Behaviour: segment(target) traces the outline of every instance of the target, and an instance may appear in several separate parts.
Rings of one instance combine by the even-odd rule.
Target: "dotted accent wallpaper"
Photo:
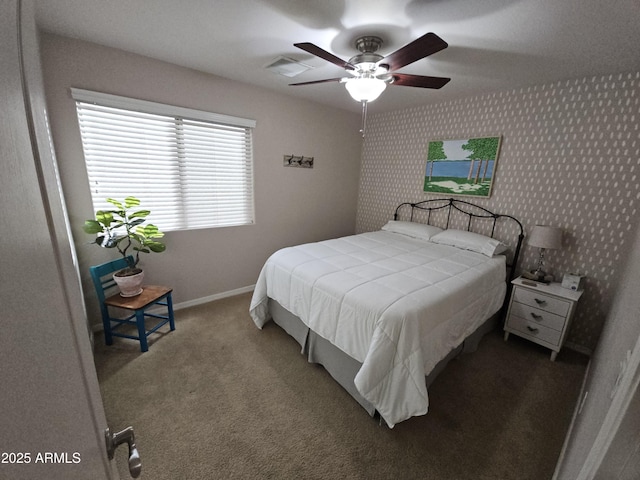
[[[585,274],[585,291],[578,305],[566,345],[589,354],[596,346],[638,225],[640,200],[640,71],[552,83],[403,110],[369,115],[363,150],[356,228],[358,233],[380,229],[393,215],[396,206],[403,202],[415,202],[439,196],[423,192],[428,142],[432,140],[454,139],[500,135],[502,139],[490,198],[456,197],[485,207],[495,212],[514,216],[522,222],[527,236],[535,224],[547,224],[564,229],[563,249],[546,250],[545,269],[559,281],[566,272]],[[527,246],[525,238],[518,271],[535,268],[539,249]]]

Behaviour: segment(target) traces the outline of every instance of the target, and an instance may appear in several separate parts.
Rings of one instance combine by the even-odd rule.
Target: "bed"
[[[259,329],[272,320],[296,340],[310,362],[321,364],[372,416],[377,412],[390,428],[413,416],[426,414],[429,406],[427,388],[449,360],[462,352],[475,350],[480,339],[497,325],[504,307],[524,236],[521,223],[511,215],[498,214],[465,201],[450,198],[403,203],[396,208],[393,219],[377,231],[281,249],[268,259],[260,272],[250,305],[250,315]]]

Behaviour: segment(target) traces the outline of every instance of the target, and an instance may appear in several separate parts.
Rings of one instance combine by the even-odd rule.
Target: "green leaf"
[[[130,208],[134,206],[138,206],[140,204],[140,200],[135,197],[131,196],[129,196],[125,198],[125,208]]]
[[[86,233],[91,234],[95,234],[99,233],[103,231],[103,226],[96,220],[86,220],[83,229]]]
[[[112,198],[107,198],[106,201],[112,204],[121,210],[125,208],[124,207],[122,203]]]
[[[104,225],[105,227],[109,227],[113,221],[113,213],[115,212],[109,211],[105,211],[101,210],[97,212],[96,213],[96,220],[100,223]]]
[[[141,244],[144,244],[145,239],[144,236],[141,235],[136,232],[130,232],[128,236],[135,241],[136,241]]]
[[[152,224],[149,224],[145,226],[140,226],[136,228],[136,232],[148,238],[160,238],[165,235],[158,229],[158,227]]]
[[[149,242],[151,243],[147,243],[148,248],[152,251],[156,253],[160,253],[165,251],[167,246],[162,243],[158,242]]]
[[[145,219],[143,218],[139,218],[129,222],[130,226],[133,227],[139,225],[145,221]]]
[[[129,218],[147,217],[150,213],[150,210],[139,210],[141,211],[133,212],[135,213],[129,215]]]

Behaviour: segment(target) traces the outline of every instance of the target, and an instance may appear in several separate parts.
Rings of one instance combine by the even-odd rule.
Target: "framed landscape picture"
[[[500,135],[493,137],[472,138],[456,140],[436,140],[428,142],[428,147],[424,186],[424,192],[431,193],[461,195],[484,197],[490,196],[497,163],[501,139]]]

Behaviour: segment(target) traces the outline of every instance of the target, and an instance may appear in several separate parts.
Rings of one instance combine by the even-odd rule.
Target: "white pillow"
[[[425,240],[429,240],[434,235],[443,231],[441,228],[429,225],[404,221],[396,221],[392,220],[382,227],[382,230],[403,234],[415,238]]]
[[[467,231],[449,229],[433,236],[430,240],[435,243],[453,246],[459,248],[480,253],[490,257],[500,254],[509,249],[506,245],[495,239],[479,234]]]

